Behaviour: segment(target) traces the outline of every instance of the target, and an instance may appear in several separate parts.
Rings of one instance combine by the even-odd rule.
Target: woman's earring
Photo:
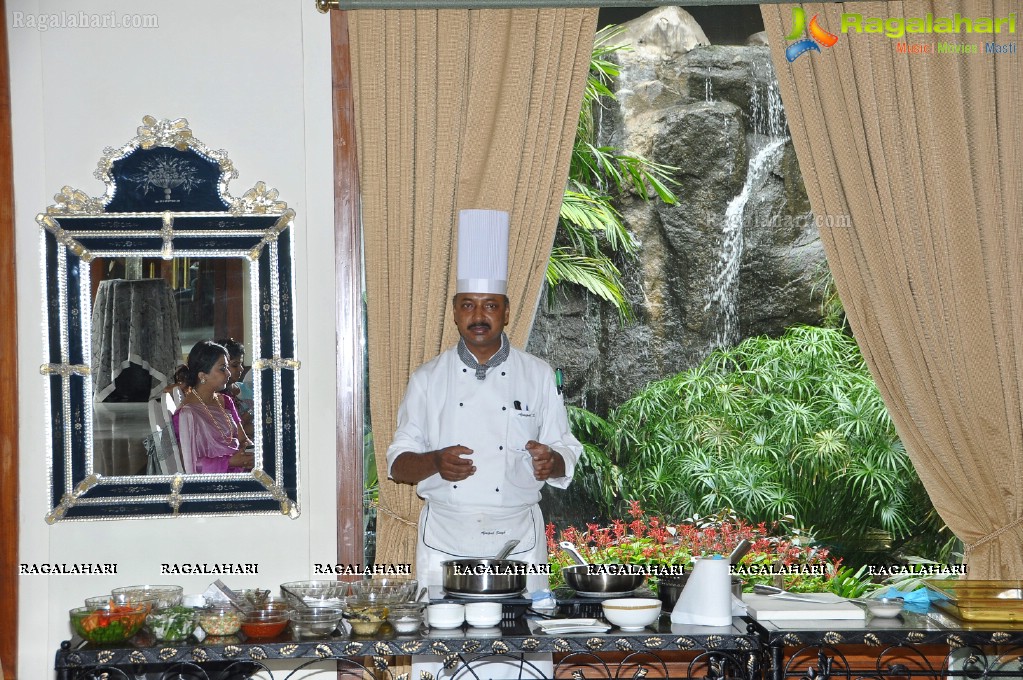
[[[207,378],[203,377],[200,380],[201,385],[206,383],[206,379]]]

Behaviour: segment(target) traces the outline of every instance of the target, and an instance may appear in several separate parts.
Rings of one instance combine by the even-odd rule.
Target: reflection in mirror
[[[298,514],[297,370],[293,319],[292,238],[293,211],[261,182],[237,199],[230,194],[227,183],[238,174],[224,151],[212,151],[193,136],[184,119],[158,121],[148,115],[131,142],[105,150],[95,175],[106,184],[106,194],[98,199],[65,186],[38,221],[42,229],[46,329],[44,365],[49,413],[49,521],[198,514]],[[222,473],[197,474],[183,455],[173,417],[184,400],[197,398],[175,378],[197,340],[229,340],[244,347],[246,353],[222,384],[251,415],[244,423],[253,446],[243,453],[247,465]],[[219,410],[231,397],[210,393],[206,401]],[[250,366],[242,385],[232,378],[246,361]]]
[[[180,451],[174,414],[184,394],[173,392],[176,371],[186,361],[190,347],[201,340],[235,339],[241,349],[251,343],[248,283],[251,267],[246,259],[177,257],[167,260],[160,258],[96,258],[90,263],[92,308],[91,367],[93,382],[93,471],[105,476],[156,474],[189,470]],[[249,413],[252,407],[250,381],[231,390],[238,410]],[[238,370],[238,378],[231,383],[241,383],[243,370]],[[252,436],[250,416],[248,434]]]

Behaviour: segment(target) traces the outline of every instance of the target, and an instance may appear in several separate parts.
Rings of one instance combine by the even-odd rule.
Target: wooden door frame
[[[0,346],[3,350],[0,354],[0,438],[0,601],[6,604],[0,608],[0,660],[5,680],[15,680],[17,676],[18,644],[18,619],[19,459],[19,420],[16,258],[14,223],[13,141],[11,123],[10,61],[6,20],[0,23]],[[7,17],[5,0],[0,0],[0,16]]]
[[[347,11],[330,11],[333,129],[333,159],[336,321],[336,395],[337,559],[340,564],[362,565],[364,558],[364,531],[363,508],[364,473],[363,469],[365,388],[364,383],[361,220],[360,197]]]

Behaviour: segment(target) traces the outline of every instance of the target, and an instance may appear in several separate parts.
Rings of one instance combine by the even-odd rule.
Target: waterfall
[[[743,214],[753,187],[759,184],[770,167],[770,161],[788,139],[784,137],[773,139],[757,151],[749,162],[745,183],[740,193],[731,200],[726,209],[722,245],[715,273],[711,281],[711,291],[703,311],[708,311],[715,305],[718,309],[718,322],[712,348],[733,346],[738,340],[739,336],[737,304],[738,300],[738,277],[743,247]]]
[[[765,49],[763,54],[752,58],[750,69],[750,134],[748,140],[750,155],[745,181],[740,193],[731,200],[726,209],[722,234],[722,243],[716,268],[710,282],[710,291],[704,308],[705,312],[717,307],[717,321],[711,348],[728,347],[737,343],[740,337],[738,323],[738,279],[743,247],[743,219],[746,206],[757,186],[761,184],[773,158],[788,140],[785,116],[768,53]]]
[[[765,50],[762,55],[756,55],[751,59],[749,87],[750,91],[750,115],[752,132],[772,138],[787,136],[787,124],[773,68]]]

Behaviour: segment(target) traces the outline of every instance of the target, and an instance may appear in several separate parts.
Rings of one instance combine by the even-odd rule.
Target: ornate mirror
[[[43,374],[47,383],[50,511],[45,521],[235,514],[298,514],[297,368],[293,319],[292,226],[295,213],[261,182],[238,198],[230,196],[227,183],[238,174],[224,150],[212,151],[193,136],[185,119],[158,121],[148,115],[132,140],[118,148],[105,148],[94,176],[106,184],[106,194],[98,199],[66,186],[37,221],[41,227],[46,321]],[[176,373],[196,341],[228,339],[245,349],[230,379],[233,399],[214,394],[215,405],[235,405],[244,418],[217,410],[248,432],[252,465],[201,475],[183,448],[174,413],[190,398],[187,385],[176,383]],[[238,365],[248,364],[244,379]]]

